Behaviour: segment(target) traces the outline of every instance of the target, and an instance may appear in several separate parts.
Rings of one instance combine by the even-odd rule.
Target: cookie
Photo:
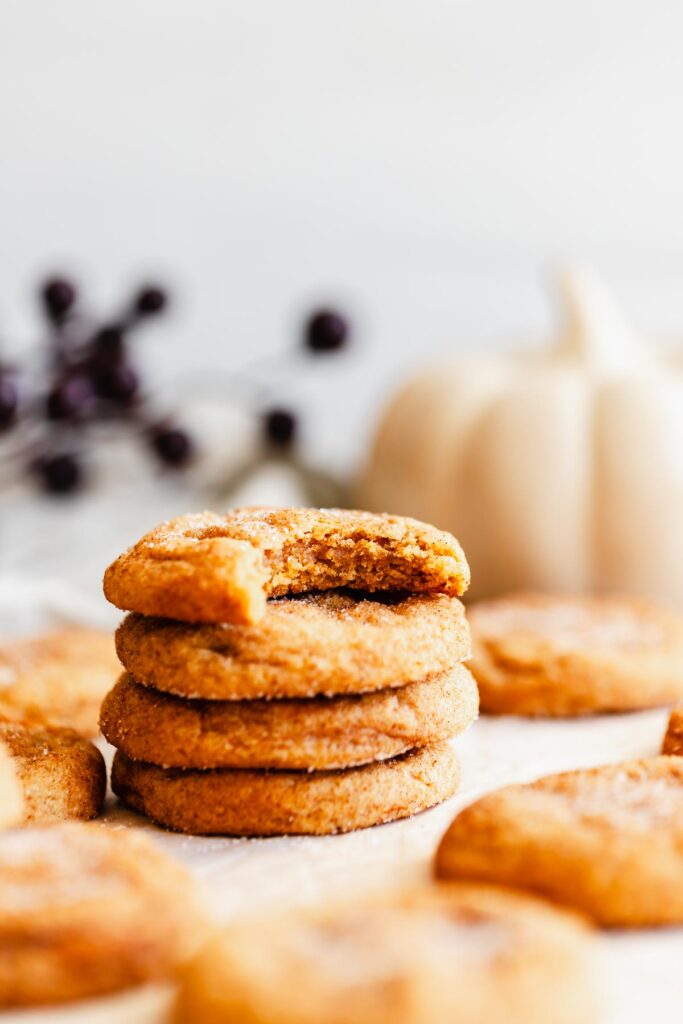
[[[429,681],[365,695],[301,700],[213,701],[180,699],[137,684],[125,674],[106,698],[102,709],[101,726],[106,739],[132,759],[175,768],[263,768],[299,770],[347,768],[394,757],[416,747],[428,745],[461,733],[476,719],[478,705],[477,687],[467,669],[459,665],[452,672]]]
[[[614,598],[562,597],[522,594],[476,604],[467,610],[474,648],[470,667],[478,682],[482,710],[505,714],[567,716],[604,711],[625,711],[675,702],[683,696],[683,616],[643,600]]]
[[[482,886],[451,884],[398,892],[379,899],[234,925],[212,940],[184,971],[174,1017],[175,1024],[326,1024],[493,1024],[588,1024],[596,1020],[597,1001],[591,963],[595,947],[589,929],[572,915],[522,895]]]
[[[239,509],[222,515],[210,512],[181,516],[155,528],[113,563],[103,576],[106,599],[121,609],[190,622],[230,622],[249,625],[265,615],[266,598],[344,587],[370,592],[391,590],[461,596],[469,583],[469,570],[462,550],[453,536],[428,525],[402,517],[334,509]]]
[[[683,708],[679,707],[674,709],[671,713],[669,719],[666,733],[663,741],[662,750],[662,754],[675,755],[679,756],[683,755]]]
[[[24,823],[44,824],[71,819],[89,820],[99,814],[103,805],[106,787],[106,770],[102,754],[93,744],[72,730],[62,729],[47,729],[15,722],[0,722],[0,740],[11,755],[23,793],[24,805]]]
[[[217,769],[208,771],[167,769],[131,760],[119,751],[115,755],[112,772],[112,789],[127,805],[169,829],[196,834],[257,835],[329,834],[354,830],[410,816],[443,801],[457,790],[460,769],[455,755],[447,744],[435,744],[386,761],[341,771],[303,772]]]
[[[515,785],[493,792],[460,812],[440,843],[436,858],[437,876],[484,881],[524,888],[580,910],[605,926],[627,927],[683,924],[683,761],[676,757],[658,757],[550,776],[528,785]]]
[[[154,688],[184,696],[226,700],[268,697],[310,697],[322,694],[358,693],[400,686],[443,673],[470,655],[470,639],[463,606],[457,599],[435,594],[411,595],[384,594],[373,597],[347,591],[333,591],[269,601],[261,622],[247,627],[226,624],[192,625],[134,614],[125,617],[116,634],[118,656],[131,675]]]
[[[22,787],[13,758],[7,746],[0,739],[0,829],[5,829],[23,823],[25,812],[25,805]]]
[[[98,731],[98,718],[101,701],[120,673],[120,665],[116,656],[111,633],[84,627],[75,626],[56,630],[34,637],[0,645],[0,716],[17,721],[29,721],[40,725],[72,728],[85,736],[95,736]]]
[[[133,830],[110,830],[97,825],[70,824],[8,831],[0,835],[0,1004],[1,1008],[54,1004],[112,992],[171,974],[184,959],[193,954],[208,932],[189,877],[183,869]]]

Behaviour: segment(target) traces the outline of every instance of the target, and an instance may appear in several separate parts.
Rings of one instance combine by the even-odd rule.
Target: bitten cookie
[[[251,626],[220,624],[198,626],[134,614],[125,617],[116,634],[117,651],[122,662],[133,677],[155,688],[184,696],[226,700],[268,697],[310,697],[322,694],[358,693],[406,685],[444,672],[470,655],[469,632],[462,604],[455,598],[434,594],[409,595],[379,594],[374,597],[348,591],[331,591],[269,601],[261,622]]]
[[[208,932],[203,915],[197,904],[192,884],[185,871],[139,835],[127,830],[115,831],[96,825],[71,824],[47,827],[13,830],[0,834],[0,1006],[4,1008],[54,1004],[112,992],[153,979],[164,978],[199,947]]]
[[[72,728],[87,737],[98,733],[98,718],[101,701],[120,673],[120,665],[117,658],[111,633],[75,626],[0,645],[0,716],[17,721],[27,721],[40,725]]]
[[[255,509],[236,510],[223,515],[207,512],[182,516],[156,527],[107,569],[103,587],[108,600],[121,609],[190,622],[228,622],[247,624],[260,620],[266,611],[266,598],[343,587],[371,592],[388,590],[462,595],[469,582],[469,569],[461,548],[451,535],[408,518],[334,509]]]
[[[419,746],[429,745],[462,732],[476,719],[478,704],[477,686],[466,668],[458,665],[452,672],[426,682],[360,696],[300,700],[214,701],[180,699],[137,684],[125,674],[104,701],[100,725],[106,739],[130,758],[166,767],[189,768],[267,768],[301,770],[346,768],[393,757]]]
[[[0,829],[5,829],[23,823],[25,812],[25,805],[22,787],[11,753],[7,746],[0,739]]]
[[[354,830],[410,816],[443,801],[457,790],[460,769],[455,755],[447,744],[436,744],[386,761],[341,771],[301,772],[220,769],[207,771],[166,769],[131,760],[119,751],[115,756],[112,773],[112,789],[126,804],[167,828],[195,834],[259,835],[311,834],[320,835]]]
[[[597,1002],[591,964],[594,943],[587,927],[574,917],[528,897],[487,887],[452,884],[397,893],[378,900],[233,926],[209,943],[184,972],[175,1014],[175,1024],[330,1024],[494,1024],[590,1024],[597,1019]]]
[[[566,597],[521,594],[473,605],[468,611],[474,649],[470,667],[478,682],[482,711],[507,714],[569,716],[600,711],[624,711],[675,702],[683,696],[683,617],[644,600],[612,598]]]
[[[491,882],[527,889],[580,910],[605,926],[625,927],[683,924],[683,762],[677,757],[658,757],[550,776],[528,785],[514,785],[489,794],[459,813],[439,845],[435,866],[437,876]]]
[[[70,819],[87,820],[97,816],[102,809],[106,787],[106,770],[102,754],[92,743],[69,729],[45,729],[15,722],[0,722],[0,741],[10,753],[23,792],[24,808],[23,821],[33,824],[45,824]]]

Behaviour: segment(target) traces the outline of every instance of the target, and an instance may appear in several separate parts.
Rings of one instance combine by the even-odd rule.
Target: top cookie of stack
[[[457,783],[457,762],[444,740],[465,728],[477,714],[477,689],[461,661],[469,655],[469,636],[459,596],[467,587],[469,572],[463,553],[452,536],[410,519],[351,511],[300,509],[247,509],[221,515],[205,513],[180,517],[151,531],[106,570],[105,594],[117,607],[134,612],[119,627],[116,647],[127,672],[104,702],[102,731],[118,748],[112,784],[120,796],[161,823],[187,831],[251,834],[340,831],[410,814],[450,795]]]

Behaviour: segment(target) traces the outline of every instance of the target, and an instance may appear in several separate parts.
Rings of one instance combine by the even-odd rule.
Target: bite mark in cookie
[[[391,590],[461,595],[469,583],[469,570],[462,549],[451,535],[408,518],[334,509],[242,509],[222,515],[210,512],[182,516],[163,524],[151,531],[107,569],[104,579],[105,597],[121,609],[190,622],[231,622],[241,624],[257,622],[265,613],[266,598],[343,587],[371,592]]]

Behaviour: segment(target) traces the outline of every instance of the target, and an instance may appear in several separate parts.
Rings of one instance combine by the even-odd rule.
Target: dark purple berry
[[[53,420],[77,419],[86,417],[92,405],[94,396],[91,381],[83,372],[70,374],[58,382],[48,394],[46,403],[48,419]]]
[[[319,310],[310,317],[305,327],[304,340],[305,347],[316,353],[336,351],[344,347],[348,340],[349,332],[349,325],[345,318],[331,310]]]
[[[99,330],[92,341],[93,360],[100,365],[110,365],[121,360],[125,350],[125,342],[124,329],[118,325],[107,325]]]
[[[134,399],[139,387],[138,376],[132,367],[124,363],[120,363],[105,367],[95,373],[94,382],[97,395],[104,398],[122,405],[127,405]]]
[[[154,429],[151,436],[152,446],[157,456],[165,463],[170,466],[179,467],[186,465],[192,458],[194,454],[194,445],[190,436],[183,430],[176,427],[161,426]]]
[[[139,316],[148,316],[155,315],[163,311],[167,304],[168,300],[167,293],[160,287],[153,285],[148,285],[141,289],[135,299],[135,310]]]
[[[297,421],[295,416],[287,410],[281,409],[273,409],[266,412],[263,417],[263,427],[266,440],[273,445],[280,447],[289,447],[295,439],[297,428]]]
[[[46,492],[56,495],[67,495],[78,490],[83,480],[83,471],[78,459],[74,454],[62,453],[61,454],[46,456],[39,460],[35,467],[40,479],[41,485]]]
[[[71,309],[76,301],[77,293],[76,287],[69,280],[61,278],[51,278],[42,286],[41,297],[45,311],[49,319],[54,323],[59,323]]]
[[[6,429],[11,426],[15,419],[18,407],[18,390],[14,376],[7,371],[0,371],[0,431]]]

